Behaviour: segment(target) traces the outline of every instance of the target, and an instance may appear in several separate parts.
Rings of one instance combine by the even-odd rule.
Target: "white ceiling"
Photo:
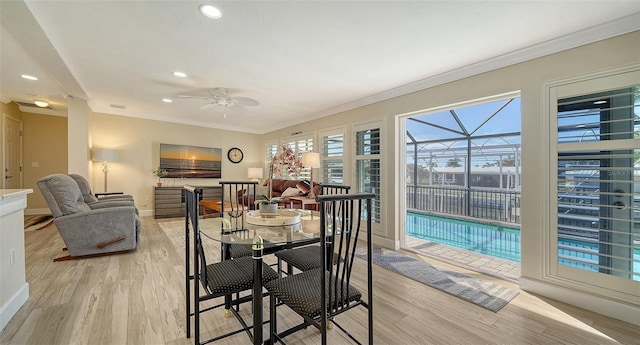
[[[0,60],[0,100],[32,102],[36,99],[48,100],[55,110],[65,112],[68,97],[86,99],[92,111],[218,128],[263,133],[448,81],[631,31],[640,30],[640,1],[229,1],[211,1],[225,13],[221,20],[211,20],[200,14],[198,8],[202,1],[1,1],[0,6],[1,49]],[[205,100],[176,98],[180,95],[208,96],[208,90],[217,87],[228,88],[231,95],[256,99],[260,105],[243,109],[218,107],[202,110]],[[188,78],[177,78],[171,74],[175,69],[187,73]],[[21,73],[40,77],[36,82],[22,79]],[[163,103],[162,98],[171,98],[173,103]]]

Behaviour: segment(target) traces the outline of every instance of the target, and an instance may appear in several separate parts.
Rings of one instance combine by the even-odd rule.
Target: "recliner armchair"
[[[90,185],[87,179],[81,175],[75,174],[67,174],[75,180],[79,187],[83,196],[85,203],[89,204],[93,202],[111,200],[127,200],[134,201],[133,197],[130,195],[119,194],[109,195],[103,196],[99,198],[92,192]]]
[[[141,226],[136,210],[132,203],[121,201],[98,203],[93,210],[85,201],[79,186],[73,178],[64,174],[54,174],[42,178],[36,182],[43,195],[54,218],[54,222],[61,235],[70,255],[53,260],[58,261],[97,256],[125,252],[136,248],[139,240],[139,234]],[[121,202],[125,204],[117,205]]]
[[[91,209],[95,209],[107,207],[122,206],[135,206],[133,196],[121,194],[104,196],[99,198],[92,192],[90,185],[87,179],[80,175],[76,174],[67,174],[74,179],[81,191],[84,201]],[[139,212],[136,207],[136,214],[139,214]]]

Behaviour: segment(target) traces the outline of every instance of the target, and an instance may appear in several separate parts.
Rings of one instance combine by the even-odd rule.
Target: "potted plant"
[[[261,215],[266,214],[276,214],[278,209],[278,203],[282,201],[282,198],[278,197],[272,197],[270,198],[263,194],[261,194],[262,199],[254,200],[254,204],[259,206],[259,210]]]
[[[164,169],[163,169],[158,166],[155,170],[151,171],[153,175],[158,177],[158,181],[157,186],[160,187],[162,186],[161,178],[165,177],[168,173],[168,171]]]

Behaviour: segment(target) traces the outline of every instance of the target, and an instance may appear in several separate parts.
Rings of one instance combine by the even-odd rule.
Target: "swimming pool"
[[[518,229],[487,224],[464,221],[460,220],[407,212],[407,235],[426,240],[456,247],[516,262],[520,262],[520,255],[521,251],[520,242],[520,230]]]
[[[483,254],[516,262],[520,262],[521,256],[521,238],[519,229],[490,224],[479,223],[416,213],[407,212],[406,231],[408,236],[439,243]],[[594,271],[598,271],[598,254],[585,253],[585,250],[597,252],[597,244],[593,243],[571,240],[559,240],[559,264],[571,266]],[[633,280],[640,280],[640,250],[634,250],[634,262],[633,266],[634,274]]]

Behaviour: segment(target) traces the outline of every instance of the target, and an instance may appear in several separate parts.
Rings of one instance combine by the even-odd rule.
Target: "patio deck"
[[[520,274],[520,263],[494,257],[450,246],[424,240],[409,236],[407,236],[407,250],[415,252],[421,255],[427,256],[446,263],[511,281],[518,282]]]

